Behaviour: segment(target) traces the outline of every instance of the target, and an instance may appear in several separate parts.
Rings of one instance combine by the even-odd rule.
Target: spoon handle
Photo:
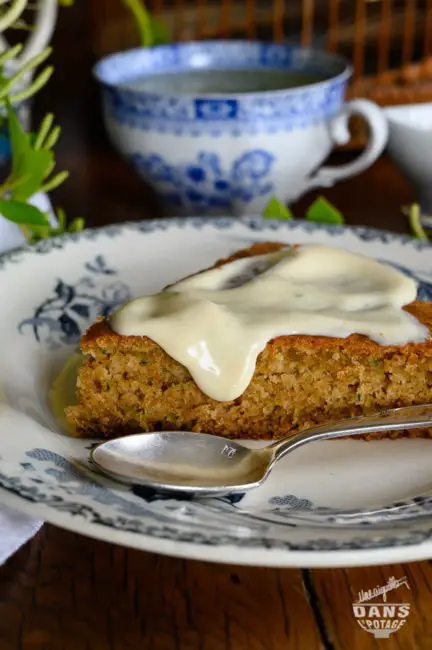
[[[321,425],[308,429],[295,435],[272,444],[265,449],[273,452],[272,465],[284,456],[299,447],[314,441],[349,436],[355,436],[386,431],[432,427],[432,404],[427,404],[382,411],[369,416],[360,416]]]

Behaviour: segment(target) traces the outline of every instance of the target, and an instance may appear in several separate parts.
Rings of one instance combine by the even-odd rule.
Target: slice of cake
[[[415,300],[401,309],[408,285],[385,265],[382,274],[378,267],[368,266],[350,283],[354,293],[347,293],[343,280],[332,289],[318,283],[313,299],[318,303],[317,309],[308,312],[298,283],[291,299],[298,298],[301,306],[293,315],[304,318],[293,322],[308,327],[310,313],[310,328],[323,327],[326,335],[295,334],[272,337],[253,360],[253,375],[239,395],[223,400],[223,391],[216,392],[219,370],[212,368],[211,349],[206,370],[210,382],[197,381],[205,359],[206,346],[196,373],[192,364],[189,369],[148,336],[119,334],[113,328],[114,321],[105,320],[95,323],[82,338],[81,346],[85,359],[78,376],[77,404],[66,409],[66,418],[78,435],[113,437],[140,431],[181,430],[212,433],[229,437],[255,439],[273,439],[320,423],[391,408],[432,402],[432,304]],[[258,262],[249,269],[255,275],[265,275],[269,265],[262,256],[271,254],[271,264],[278,264],[277,253],[287,248],[281,243],[260,243],[214,265],[225,284],[214,295],[214,300],[204,300],[214,275],[205,272],[192,277],[200,280],[173,286],[174,296],[168,287],[164,300],[180,300],[177,345],[190,330],[181,328],[183,319],[206,313],[207,330],[215,314],[211,342],[216,354],[223,355],[223,342],[244,331],[245,346],[251,336],[264,331],[275,308],[268,287],[280,291],[287,272],[273,271],[272,284],[260,289],[260,311],[245,313],[244,303],[232,306],[239,320],[231,319],[230,303],[220,297],[223,290],[234,300],[236,287],[253,285],[250,278],[224,276],[226,264],[252,256]],[[344,334],[347,327],[369,328],[385,341],[386,333],[378,327],[381,318],[390,323],[395,340],[406,327],[413,334],[409,342],[385,344],[362,334]],[[241,336],[238,349],[230,349],[224,359],[234,378],[237,371],[237,361],[246,359]],[[400,303],[400,315],[386,312],[378,300],[389,287]],[[127,306],[126,314],[145,319],[142,302],[136,301]],[[432,430],[416,430],[408,433],[414,436],[432,436]],[[370,281],[377,283],[374,292],[367,283],[367,273],[377,276]],[[332,295],[338,306],[328,318]],[[328,330],[333,322],[337,336],[330,336]],[[163,302],[158,302],[158,315],[163,317]],[[303,283],[307,285],[307,270],[302,269]],[[359,300],[363,301],[360,322],[358,314]],[[163,337],[162,325],[153,338]],[[184,309],[181,303],[185,295],[189,301]],[[230,389],[225,375],[225,391]],[[243,330],[235,330],[239,321]]]

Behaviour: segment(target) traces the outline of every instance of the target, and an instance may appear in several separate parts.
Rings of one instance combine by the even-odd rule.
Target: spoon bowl
[[[432,427],[432,404],[426,404],[383,411],[370,416],[361,416],[321,425],[290,436],[260,449],[250,449],[237,442],[214,435],[181,431],[136,434],[106,441],[96,446],[90,453],[91,465],[100,472],[124,483],[144,485],[163,492],[175,492],[200,497],[213,496],[237,492],[245,492],[260,485],[266,478],[279,460],[299,447],[318,440],[428,427]]]
[[[91,459],[94,466],[104,473],[119,481],[153,487],[166,491],[174,489],[186,493],[198,493],[202,496],[247,490],[257,486],[263,479],[267,471],[272,454],[266,447],[260,450],[252,450],[234,441],[219,436],[183,431],[136,434],[104,442],[93,449],[91,453]]]

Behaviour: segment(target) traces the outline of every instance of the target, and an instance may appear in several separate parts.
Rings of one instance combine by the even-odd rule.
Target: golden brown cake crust
[[[98,321],[83,335],[81,348],[88,357],[79,373],[79,405],[67,408],[67,418],[81,436],[99,434],[110,436],[141,430],[184,429],[248,438],[274,438],[322,422],[393,407],[432,402],[432,338],[422,343],[412,343],[402,346],[382,346],[361,335],[355,334],[343,339],[320,336],[283,336],[273,339],[259,356],[253,380],[243,395],[232,402],[217,402],[202,393],[184,367],[170,357],[154,342],[146,337],[118,335],[111,330],[107,321]],[[265,242],[237,252],[233,256],[217,262],[215,267],[240,258],[276,251],[285,245],[277,242]],[[405,308],[432,332],[432,303],[416,301]],[[416,431],[414,435],[432,435],[432,431]]]

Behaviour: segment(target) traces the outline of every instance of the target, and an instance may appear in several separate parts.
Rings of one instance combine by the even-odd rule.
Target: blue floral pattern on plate
[[[54,287],[52,295],[36,308],[33,316],[20,322],[18,328],[21,334],[30,326],[37,341],[43,340],[52,349],[59,348],[63,345],[77,344],[86,326],[99,316],[106,317],[113,311],[131,298],[130,291],[124,283],[118,280],[102,286],[99,292],[95,292],[95,282],[91,276],[85,276],[73,285],[59,279]],[[108,276],[116,276],[116,271],[108,266],[103,256],[98,254],[95,259],[85,264],[86,270],[93,274]]]
[[[292,495],[272,496],[264,508],[256,510],[244,506],[240,495],[193,501],[158,494],[140,487],[119,491],[114,484],[91,473],[87,463],[72,463],[62,456],[42,448],[33,448],[26,453],[27,460],[21,464],[22,479],[8,477],[0,471],[0,485],[30,502],[39,503],[90,522],[120,530],[159,538],[213,546],[233,544],[241,548],[257,548],[322,551],[327,550],[362,549],[418,543],[432,537],[432,529],[421,530],[421,520],[432,512],[432,495],[427,495],[380,509],[374,523],[389,524],[400,521],[402,509],[405,517],[414,521],[413,528],[402,540],[386,531],[386,537],[373,541],[363,536],[364,524],[370,524],[369,513],[341,513],[332,508],[317,507],[310,500]],[[310,540],[297,543],[289,539],[287,532],[300,527],[309,528]],[[339,541],[330,535],[331,529],[336,527],[351,531],[350,541]],[[327,537],[313,536],[312,532],[315,527]],[[109,507],[111,512],[107,518],[99,506]],[[247,527],[249,535],[243,534]]]

